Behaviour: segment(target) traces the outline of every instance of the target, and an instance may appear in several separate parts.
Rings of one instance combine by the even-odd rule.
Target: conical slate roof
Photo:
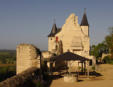
[[[57,33],[57,29],[56,24],[53,24],[52,30],[51,31],[49,35],[48,36],[48,37],[52,37],[53,36]]]
[[[57,34],[59,31],[60,33],[61,28],[57,28],[55,23],[54,23],[51,31],[49,35],[47,36],[50,37],[54,37],[56,33]]]
[[[86,13],[85,11],[81,22],[81,26],[89,26],[86,14]]]

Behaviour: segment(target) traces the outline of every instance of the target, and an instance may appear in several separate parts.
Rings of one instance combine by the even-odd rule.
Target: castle
[[[80,25],[78,22],[78,15],[77,17],[74,13],[70,14],[70,16],[66,19],[65,24],[61,27],[63,28],[57,28],[56,24],[54,23],[51,31],[49,35],[48,36],[48,51],[49,51],[58,55],[61,53],[64,53],[69,51],[70,52],[86,57],[91,59],[91,56],[89,55],[90,47],[90,43],[89,30],[89,26],[87,18],[86,11],[85,11],[83,15],[83,17]]]
[[[89,69],[92,67],[88,67],[91,59],[94,66],[95,62],[95,58],[89,54],[90,48],[90,43],[89,30],[89,26],[86,14],[86,12],[85,11],[80,25],[78,22],[78,16],[77,16],[73,13],[67,18],[65,24],[61,27],[63,28],[57,28],[56,24],[53,24],[52,30],[48,36],[48,51],[42,52],[41,53],[40,49],[33,45],[29,44],[20,44],[17,46],[16,53],[16,73],[17,75],[7,80],[6,80],[2,83],[0,85],[2,85],[2,87],[5,85],[9,87],[9,85],[16,87],[21,84],[21,85],[24,84],[25,81],[31,79],[37,79],[37,74],[41,73],[42,71],[42,64],[43,62],[43,67],[47,67],[43,69],[48,69],[46,72],[48,71],[51,75],[52,69],[52,68],[57,69],[57,67],[64,65],[65,65],[65,69],[67,69],[69,73],[74,72],[78,72],[80,71],[79,68],[81,67],[81,72],[86,72],[86,68],[87,69],[87,73],[89,77]],[[64,75],[64,82],[74,82],[75,80],[75,75],[70,76]],[[61,71],[57,71],[60,73],[61,75]],[[42,76],[40,75],[39,75],[38,78]],[[12,83],[14,80],[14,84]],[[56,56],[54,55],[55,53],[56,55]],[[55,73],[56,75],[56,72]]]
[[[93,64],[95,64],[95,59],[94,57],[89,55],[90,47],[90,43],[89,30],[89,26],[86,14],[86,12],[84,12],[82,20],[80,25],[78,22],[78,16],[77,16],[73,13],[67,18],[65,24],[61,27],[63,28],[57,28],[56,24],[53,24],[52,30],[48,36],[48,51],[41,52],[41,56],[39,53],[39,49],[34,46],[35,45],[25,44],[21,44],[17,46],[17,69],[17,74],[22,72],[27,69],[32,67],[36,67],[40,68],[40,57],[44,58],[43,59],[43,60],[50,59],[56,55],[58,55],[63,54],[67,52],[71,52],[73,56],[73,53],[81,56],[82,57],[86,58],[91,59]],[[79,61],[71,61],[69,62],[73,63],[74,69],[76,64],[77,65]],[[50,62],[52,61],[48,61],[47,66],[50,67]],[[55,67],[57,64],[61,65],[58,63],[54,63],[56,64]],[[65,57],[69,57],[71,56],[67,56]]]

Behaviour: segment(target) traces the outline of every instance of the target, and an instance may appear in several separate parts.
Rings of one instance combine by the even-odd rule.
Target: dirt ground
[[[84,81],[70,83],[64,82],[63,78],[60,78],[52,81],[52,84],[51,82],[50,87],[113,87],[113,65],[105,64],[101,64],[103,65],[99,65],[97,68],[97,72],[101,73],[102,76],[96,77],[94,79],[88,78],[90,79],[86,78],[83,80]]]

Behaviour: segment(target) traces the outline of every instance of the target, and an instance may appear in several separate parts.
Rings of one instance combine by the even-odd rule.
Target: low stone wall
[[[0,87],[24,87],[22,86],[25,82],[26,84],[26,81],[32,80],[36,78],[37,76],[38,78],[39,69],[34,67],[30,68],[23,72],[19,74],[5,80],[0,83]]]

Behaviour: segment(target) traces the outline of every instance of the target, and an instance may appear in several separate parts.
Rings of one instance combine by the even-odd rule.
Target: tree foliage
[[[109,53],[111,54],[111,58],[113,59],[113,27],[109,28],[109,35],[106,36],[105,39],[106,44],[109,49]]]
[[[95,56],[97,59],[101,57],[102,57],[102,53],[110,53],[111,54],[111,58],[113,58],[113,27],[109,28],[109,35],[106,36],[103,42],[100,43],[96,45],[92,45],[91,48],[91,52],[90,50],[91,55]]]
[[[101,43],[97,44],[99,45],[92,45],[91,50],[91,55],[95,56],[97,59],[101,57],[102,55],[102,53],[108,53],[108,48],[104,42]]]

